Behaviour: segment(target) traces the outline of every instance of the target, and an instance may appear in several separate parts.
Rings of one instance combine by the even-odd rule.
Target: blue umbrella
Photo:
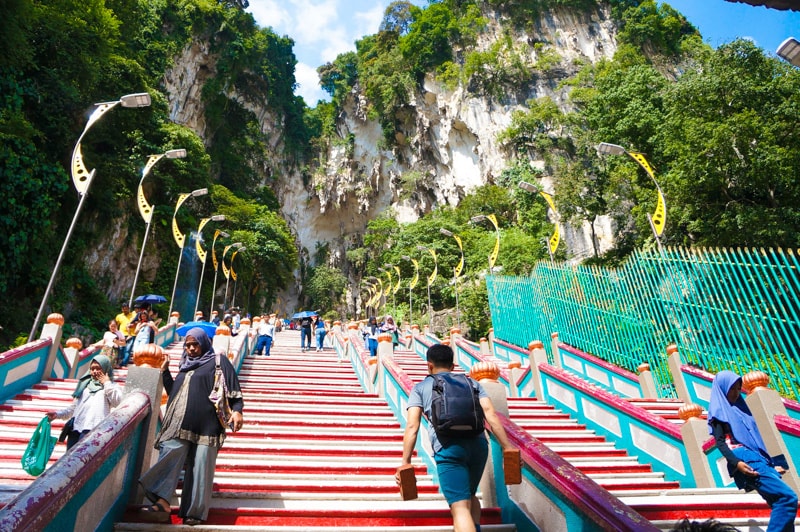
[[[302,311],[292,315],[291,319],[296,319],[308,317],[317,316],[317,312],[313,311]]]
[[[176,329],[176,333],[181,336],[185,336],[192,328],[198,327],[204,330],[211,339],[216,333],[217,326],[212,323],[205,321],[191,321],[186,323],[180,327]]]
[[[154,304],[164,303],[168,301],[164,296],[153,294],[146,294],[137,297],[134,301],[135,303]]]

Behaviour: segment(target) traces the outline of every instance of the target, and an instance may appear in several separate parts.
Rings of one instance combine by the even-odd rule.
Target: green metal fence
[[[648,362],[653,370],[663,397],[674,396],[674,390],[666,364],[665,349],[671,341],[677,344],[685,361],[714,373],[722,369],[730,369],[740,374],[759,369],[770,375],[774,386],[785,397],[800,398],[800,279],[798,258],[794,251],[668,248],[663,251],[637,251],[618,269],[541,261],[529,277],[490,276],[487,280],[490,308],[496,336],[522,347],[537,338],[547,344],[552,332],[558,332],[561,340],[634,372],[642,362]]]

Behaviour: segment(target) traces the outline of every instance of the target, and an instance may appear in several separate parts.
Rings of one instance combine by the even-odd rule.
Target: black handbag
[[[74,416],[65,423],[62,429],[58,438],[58,442],[64,442],[67,438],[69,434],[73,431],[74,425]]]

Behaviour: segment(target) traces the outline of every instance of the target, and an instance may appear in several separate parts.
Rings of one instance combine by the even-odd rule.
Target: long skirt
[[[180,439],[173,439],[162,443],[157,463],[144,474],[139,481],[148,499],[154,503],[160,498],[171,501],[177,487],[181,472],[185,464],[185,470],[179,515],[181,517],[190,517],[206,521],[208,514],[213,488],[213,480],[218,449]]]

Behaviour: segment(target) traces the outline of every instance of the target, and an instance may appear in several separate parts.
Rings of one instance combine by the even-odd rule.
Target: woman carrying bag
[[[68,450],[107,417],[111,410],[119,404],[122,398],[122,389],[113,379],[113,369],[111,359],[104,355],[96,355],[91,361],[89,370],[78,382],[76,389],[72,395],[75,399],[68,408],[57,411],[51,411],[46,414],[49,420],[58,419],[68,419],[61,436],[66,436]]]
[[[213,480],[217,454],[226,437],[226,431],[209,396],[215,391],[217,364],[225,385],[227,401],[232,411],[225,423],[236,433],[243,425],[243,400],[237,374],[227,357],[215,355],[211,341],[202,328],[192,328],[187,332],[178,374],[173,378],[168,368],[168,358],[162,365],[162,381],[169,398],[161,430],[154,446],[160,451],[157,463],[138,479],[146,496],[153,504],[140,510],[141,517],[151,521],[164,522],[169,521],[170,505],[185,463],[185,470],[179,515],[187,525],[198,525],[207,519],[213,487]]]

